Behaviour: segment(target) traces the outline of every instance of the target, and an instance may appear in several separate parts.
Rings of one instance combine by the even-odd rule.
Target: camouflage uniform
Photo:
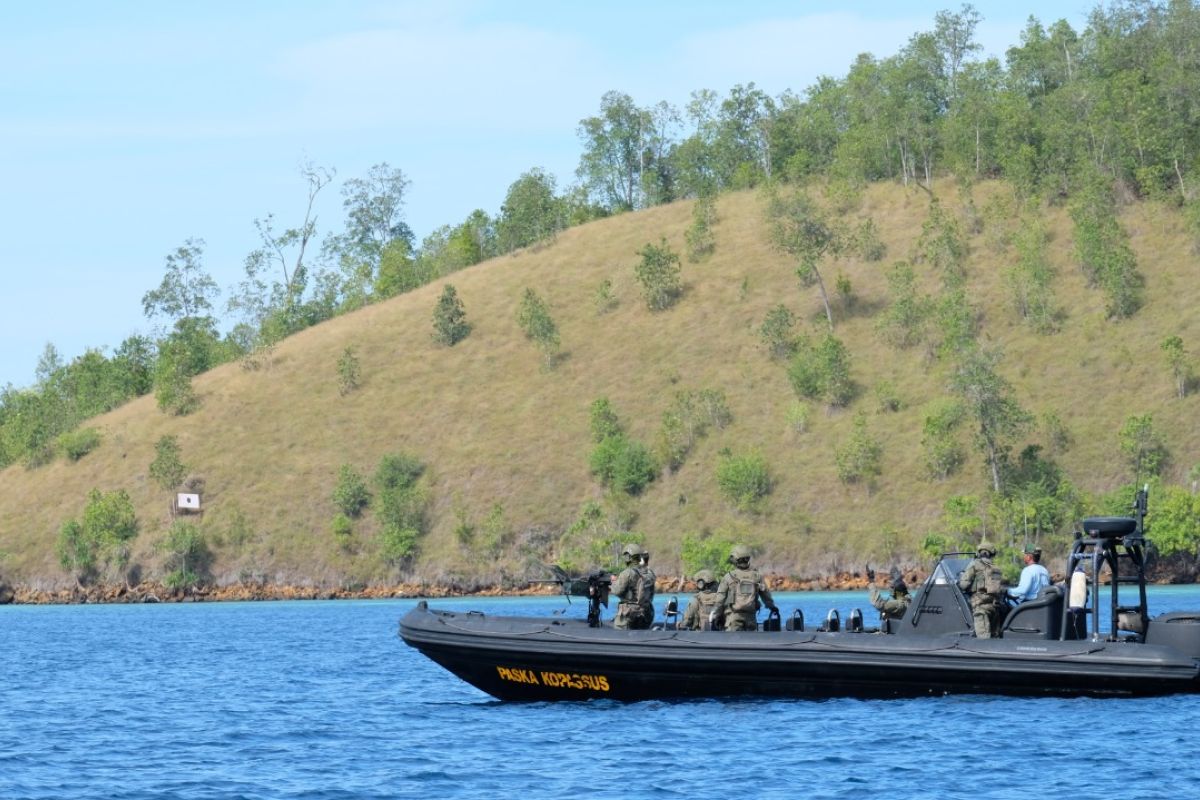
[[[990,560],[995,551],[981,545],[976,558],[969,563],[960,576],[958,582],[959,588],[967,593],[972,611],[974,629],[977,637],[983,639],[992,638],[998,619],[997,596],[987,589],[987,582],[990,575],[994,576],[995,582],[999,582],[999,571]]]
[[[713,610],[717,611],[716,619],[719,621],[721,617],[722,595],[713,589],[708,591],[699,591],[693,597],[685,610],[681,624],[681,629],[692,630],[710,630],[709,621]]]
[[[891,598],[883,596],[873,580],[869,585],[869,601],[872,606],[881,613],[882,619],[902,619],[911,601],[911,597],[906,592],[900,593],[894,584]]]
[[[736,566],[723,577],[717,590],[723,611],[725,631],[757,630],[757,610],[762,604],[774,610],[775,606],[769,590],[763,577],[758,571],[748,567]],[[752,582],[757,588],[757,598],[754,609],[740,612],[732,610],[738,585],[743,582]]]
[[[616,578],[611,590],[618,599],[618,608],[612,625],[618,629],[649,629],[654,619],[653,599],[655,590],[655,574],[648,566],[630,565]]]

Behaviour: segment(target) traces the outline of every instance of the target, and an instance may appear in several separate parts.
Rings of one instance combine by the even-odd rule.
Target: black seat
[[[1101,539],[1119,538],[1134,533],[1137,528],[1137,519],[1128,517],[1091,517],[1083,520],[1083,530],[1090,536]]]
[[[1002,627],[1002,638],[1013,638],[1058,639],[1061,628],[1062,607],[1064,594],[1062,586],[1050,585],[1042,589],[1036,598],[1017,605],[1007,616]]]

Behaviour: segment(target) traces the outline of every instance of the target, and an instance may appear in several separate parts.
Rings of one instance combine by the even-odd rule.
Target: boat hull
[[[745,696],[826,698],[831,697],[891,698],[962,693],[982,693],[1033,696],[1145,696],[1200,691],[1200,662],[1171,648],[1125,642],[988,640],[959,636],[898,636],[873,633],[628,631],[588,627],[583,620],[501,617],[430,610],[423,602],[401,619],[400,634],[404,641],[458,677],[496,698],[510,700],[652,699]]]

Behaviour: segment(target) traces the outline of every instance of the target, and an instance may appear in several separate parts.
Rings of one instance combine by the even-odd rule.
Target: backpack
[[[647,568],[645,569],[637,569],[638,577],[635,583],[635,587],[633,603],[639,606],[645,607],[651,605],[654,596],[655,574]]]
[[[984,583],[984,590],[989,594],[996,596],[1000,596],[1005,592],[1002,583],[1002,573],[1000,569],[993,566],[988,566],[985,572]]]
[[[749,578],[739,578],[734,581],[731,608],[734,613],[756,612],[759,606],[758,599],[758,586],[757,581]]]

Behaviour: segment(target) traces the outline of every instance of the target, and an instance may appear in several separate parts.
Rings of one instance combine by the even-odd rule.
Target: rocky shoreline
[[[154,581],[133,585],[100,585],[49,590],[0,584],[0,604],[44,605],[101,603],[113,604],[173,602],[219,602],[242,601],[433,598],[521,595],[542,596],[559,594],[559,587],[553,584],[530,583],[496,586],[431,585],[420,583],[350,587],[331,587],[240,583],[222,586],[201,586],[185,591],[172,589]],[[867,579],[860,573],[843,573],[837,575],[810,579],[768,578],[772,591],[867,590]],[[670,576],[658,578],[656,592],[666,594],[687,591],[686,580]],[[925,577],[913,571],[904,576],[909,585],[916,585]]]

